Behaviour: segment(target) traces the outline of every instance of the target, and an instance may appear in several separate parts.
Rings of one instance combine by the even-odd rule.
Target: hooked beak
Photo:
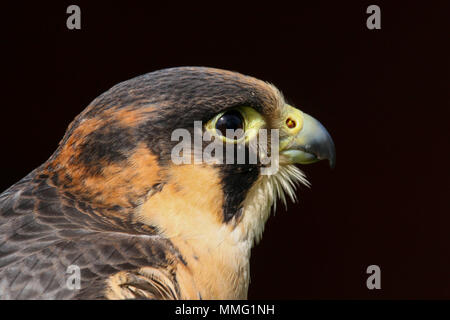
[[[288,164],[307,164],[316,162],[320,160],[328,160],[331,168],[334,168],[336,155],[334,143],[330,135],[323,125],[317,120],[311,116],[291,106],[287,106],[289,111],[286,118],[284,134],[280,139],[280,160]]]

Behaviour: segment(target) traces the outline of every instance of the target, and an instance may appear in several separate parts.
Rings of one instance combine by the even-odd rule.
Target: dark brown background
[[[150,1],[140,3],[118,0],[116,4],[81,1],[60,1],[60,4],[3,5],[1,9],[2,37],[1,181],[0,189],[4,190],[47,159],[55,149],[68,124],[90,101],[116,83],[144,73],[167,67],[189,65],[210,66],[238,71],[273,83],[282,90],[290,102],[319,119],[330,131],[337,146],[337,167],[331,172],[325,162],[303,168],[312,183],[312,189],[300,188],[300,202],[279,210],[268,222],[263,240],[253,251],[250,298],[280,298],[285,299],[346,298],[450,298],[450,266],[448,229],[450,224],[449,195],[449,34],[449,1],[391,2],[300,1],[295,6],[277,2],[271,3],[217,2],[181,4],[167,1],[157,6]],[[82,11],[82,28],[79,32],[66,29],[66,7],[71,4],[79,4]],[[366,29],[366,9],[369,4],[381,5],[382,29],[373,31]],[[381,266],[381,290],[367,290],[365,283],[367,266],[372,264]]]

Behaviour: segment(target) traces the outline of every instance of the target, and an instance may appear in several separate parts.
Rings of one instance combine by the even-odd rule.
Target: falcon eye
[[[242,116],[240,112],[236,110],[232,110],[223,114],[217,121],[215,127],[217,131],[220,131],[218,133],[224,136],[226,135],[226,130],[228,129],[233,130],[235,131],[239,129],[243,130],[244,128],[244,121]],[[241,137],[236,135],[232,138],[237,139]]]
[[[266,127],[266,123],[264,117],[252,107],[244,106],[237,106],[217,114],[205,124],[205,128],[208,133],[224,142],[228,144],[247,143],[258,137],[258,133],[260,128]]]

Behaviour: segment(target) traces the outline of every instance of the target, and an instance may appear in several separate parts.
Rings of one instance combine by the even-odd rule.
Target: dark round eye
[[[225,136],[227,134],[226,130],[229,129],[233,130],[244,129],[244,122],[241,113],[235,110],[232,110],[225,113],[217,120],[215,128],[220,132],[218,133]],[[234,136],[235,140],[241,136]]]

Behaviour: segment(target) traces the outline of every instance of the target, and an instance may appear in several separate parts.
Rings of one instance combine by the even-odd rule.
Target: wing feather
[[[159,236],[154,229],[135,222],[107,219],[101,211],[90,207],[87,203],[75,200],[52,185],[47,177],[41,177],[34,172],[0,195],[0,299],[101,299],[106,297],[108,279],[118,273],[126,271],[130,275],[134,274],[143,267],[166,268],[176,260],[178,253],[168,239]],[[173,290],[154,279],[143,280],[143,277],[129,276],[130,284],[125,283],[121,286],[130,292],[129,297],[140,298],[148,298],[177,297]],[[72,265],[79,266],[81,274],[81,290],[71,290],[67,284],[69,276],[66,269]],[[170,280],[176,282],[174,278]]]

